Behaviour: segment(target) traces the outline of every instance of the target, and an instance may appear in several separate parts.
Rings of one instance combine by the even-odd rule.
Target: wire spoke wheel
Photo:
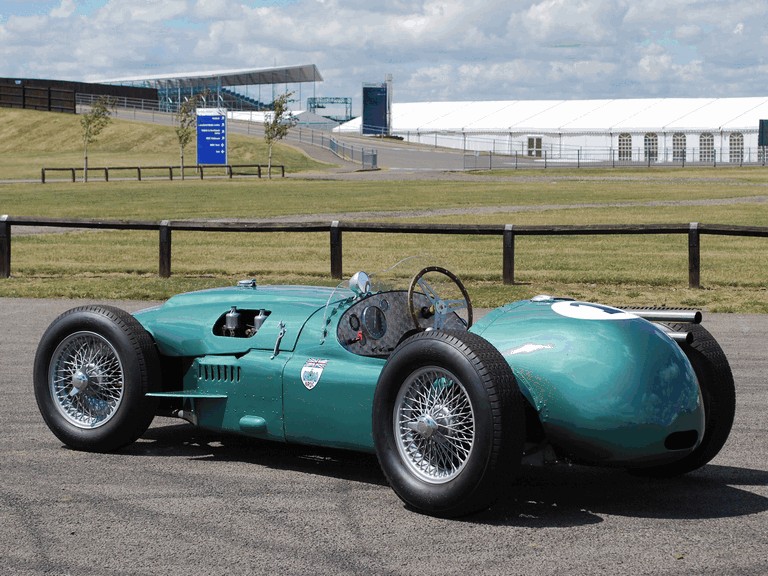
[[[152,337],[132,315],[118,308],[101,305],[86,305],[66,311],[53,321],[41,338],[35,358],[33,376],[35,397],[42,416],[51,431],[65,444],[76,449],[100,452],[113,451],[133,442],[147,429],[157,409],[158,400],[146,394],[160,389],[161,375],[159,355]]]
[[[90,429],[100,427],[109,421],[117,411],[123,398],[124,376],[122,365],[114,348],[103,337],[91,332],[78,332],[63,340],[53,354],[50,365],[50,390],[57,408],[68,422],[80,428]]]
[[[457,517],[487,508],[498,496],[502,487],[513,478],[522,458],[525,429],[524,404],[511,368],[498,350],[481,337],[465,330],[429,330],[414,334],[398,345],[381,371],[374,396],[372,420],[374,445],[379,462],[390,486],[407,505],[423,513],[443,517]]]
[[[474,413],[467,391],[458,379],[448,371],[434,367],[426,367],[415,372],[404,382],[396,399],[393,424],[399,452],[411,471],[422,480],[436,484],[448,482],[459,474],[470,457],[474,443],[475,433]]]

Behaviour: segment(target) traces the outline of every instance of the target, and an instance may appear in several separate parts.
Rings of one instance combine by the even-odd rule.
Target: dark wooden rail
[[[201,180],[204,179],[205,172],[217,169],[223,169],[227,177],[231,179],[235,176],[254,176],[261,178],[264,172],[268,170],[268,165],[262,164],[227,164],[225,165],[195,165],[185,166],[184,170],[194,170]],[[174,180],[174,170],[181,174],[181,166],[114,166],[112,167],[89,167],[87,172],[98,172],[103,173],[104,181],[109,182],[110,172],[123,171],[128,171],[136,173],[137,180],[142,181],[142,171],[167,171],[169,180]],[[74,168],[42,167],[41,172],[41,182],[46,184],[47,172],[69,172],[71,182],[75,182],[78,173],[83,173],[84,168]],[[285,165],[272,165],[273,172],[279,173],[281,177],[285,177]],[[256,174],[243,170],[255,168]]]
[[[338,279],[342,278],[343,232],[358,233],[475,235],[502,236],[502,277],[504,284],[514,284],[515,260],[515,240],[516,236],[619,235],[685,234],[688,238],[689,287],[700,288],[700,239],[702,234],[749,237],[768,237],[768,227],[722,225],[693,223],[684,224],[540,226],[490,225],[370,223],[358,222],[250,222],[246,221],[228,222],[217,221],[165,220],[160,222],[84,219],[67,219],[0,216],[0,278],[8,278],[11,274],[11,231],[13,226],[57,227],[72,228],[130,230],[157,230],[159,234],[159,277],[171,277],[172,231],[225,232],[307,232],[328,233],[330,238],[330,276]]]

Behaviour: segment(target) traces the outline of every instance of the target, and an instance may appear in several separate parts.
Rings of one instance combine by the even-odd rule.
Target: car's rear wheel
[[[696,324],[671,324],[670,329],[677,332],[692,332],[694,341],[690,344],[683,344],[682,348],[694,368],[701,392],[705,415],[705,428],[701,443],[693,452],[681,459],[667,464],[635,470],[635,474],[662,477],[670,477],[684,474],[702,467],[714,458],[724,446],[729,436],[735,416],[735,386],[731,370],[726,355],[716,340],[703,326]]]
[[[109,306],[85,306],[69,310],[54,320],[43,336],[38,347],[34,365],[34,390],[39,409],[47,425],[62,442],[76,449],[103,452],[117,449],[136,440],[147,428],[154,417],[157,401],[146,396],[147,392],[157,390],[160,370],[158,353],[151,337],[134,317],[122,310]]]
[[[487,508],[496,498],[502,482],[511,480],[521,460],[525,431],[523,404],[513,373],[501,354],[487,341],[470,332],[428,331],[416,334],[405,341],[393,352],[381,373],[375,393],[373,412],[373,436],[379,462],[392,488],[407,505],[422,512],[438,516],[455,517]]]

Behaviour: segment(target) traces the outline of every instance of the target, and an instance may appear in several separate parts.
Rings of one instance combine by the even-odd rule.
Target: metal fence
[[[376,149],[360,147],[341,141],[324,131],[304,128],[299,125],[290,131],[284,140],[308,144],[328,150],[341,159],[360,164],[363,170],[378,170],[378,154]],[[115,107],[123,111],[123,116],[127,110],[129,118],[133,112],[133,120],[140,118],[136,113],[141,113],[141,118],[154,123],[172,123],[176,121],[174,115],[178,110],[178,103],[163,103],[158,101],[121,97],[112,97]],[[92,105],[100,96],[77,93],[77,109],[82,112],[86,108]],[[256,123],[245,120],[230,120],[237,125],[243,125],[247,134],[251,133],[250,127]]]
[[[545,150],[539,155],[516,152],[512,154],[504,154],[491,151],[481,151],[465,152],[463,166],[465,170],[557,168],[656,167],[726,167],[765,166],[766,159],[762,149],[744,149],[744,154],[738,159],[731,156],[729,151],[718,150],[713,152],[710,157],[702,160],[698,149],[692,148],[673,158],[671,151],[662,151],[659,156],[644,157],[641,152],[636,151],[625,157],[620,158],[616,150],[577,150],[552,154]]]
[[[329,138],[329,150],[342,159],[354,162],[359,162],[364,170],[374,170],[378,169],[377,154],[377,150],[373,149],[366,150],[344,142],[341,142],[333,138]],[[298,137],[301,138],[301,133]]]
[[[765,166],[768,152],[764,146],[743,146],[743,138],[738,145],[730,143],[706,147],[694,146],[690,147],[658,145],[621,148],[601,146],[585,146],[563,143],[536,138],[533,144],[524,140],[513,139],[509,136],[496,138],[469,133],[444,131],[440,132],[397,132],[405,141],[438,148],[460,150],[464,153],[464,169],[535,168],[566,167],[572,168],[599,167],[709,166],[713,167],[722,166],[738,167],[747,166]]]
[[[341,279],[343,264],[343,232],[364,233],[493,236],[501,236],[502,248],[501,276],[504,284],[515,284],[515,240],[517,236],[556,236],[684,234],[688,236],[688,266],[689,288],[700,288],[701,260],[700,244],[701,234],[768,238],[768,227],[742,226],[691,223],[685,224],[546,226],[427,224],[411,224],[344,222],[337,221],[320,223],[291,222],[266,222],[177,221],[165,220],[160,222],[14,217],[3,215],[0,219],[0,278],[9,278],[11,274],[11,235],[13,226],[129,230],[154,230],[159,232],[159,258],[158,273],[160,277],[171,277],[172,231],[261,233],[280,232],[313,232],[329,234],[330,274],[332,278]]]

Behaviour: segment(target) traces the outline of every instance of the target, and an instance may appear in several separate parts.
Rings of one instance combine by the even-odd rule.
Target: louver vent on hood
[[[227,382],[236,383],[240,381],[241,374],[241,370],[239,366],[204,364],[198,364],[198,379],[210,382]]]

